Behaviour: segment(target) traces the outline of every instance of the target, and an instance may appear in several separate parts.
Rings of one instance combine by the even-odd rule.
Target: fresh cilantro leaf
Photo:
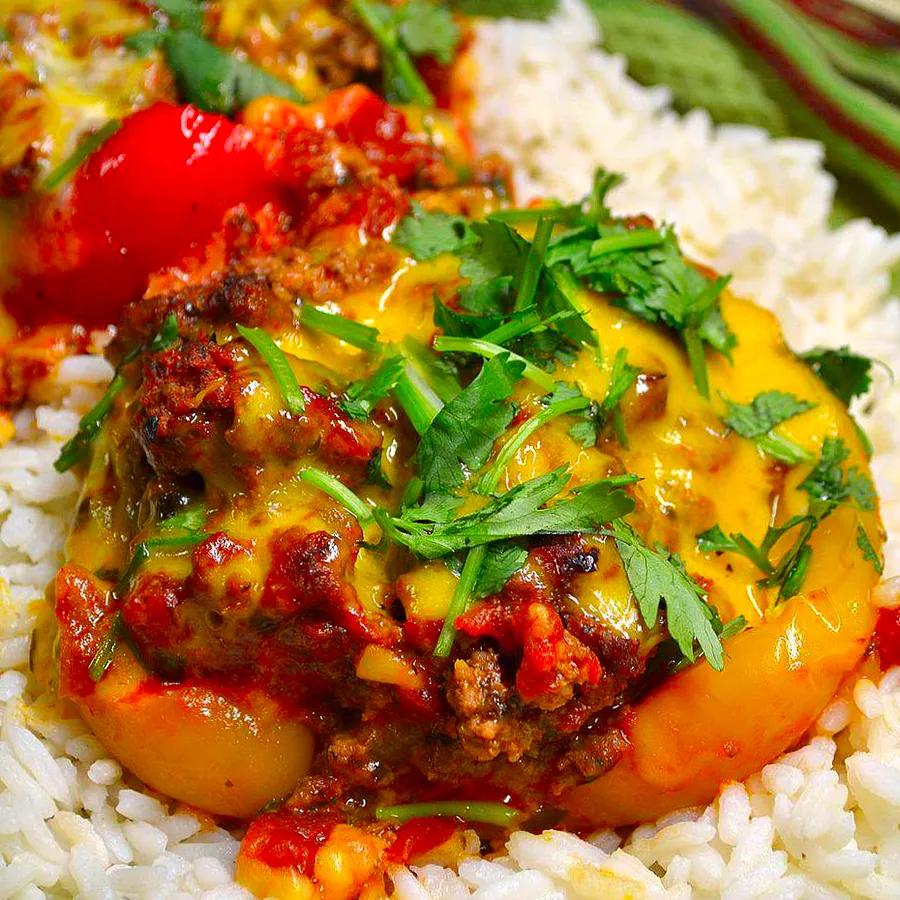
[[[506,17],[545,21],[558,9],[558,0],[454,0],[455,7],[467,15],[494,18],[502,18]]]
[[[864,511],[874,510],[875,504],[875,491],[870,479],[853,466],[846,474],[841,464],[849,457],[849,450],[840,438],[829,436],[824,440],[820,458],[813,469],[799,485],[799,489],[805,491],[817,505],[819,510],[826,509],[830,512],[838,504],[851,504]]]
[[[473,594],[479,598],[499,593],[510,579],[524,564],[528,555],[528,551],[514,543],[501,542],[489,546],[477,578]]]
[[[446,493],[464,482],[468,474],[477,470],[485,463],[497,438],[505,429],[514,415],[514,409],[508,401],[525,367],[521,362],[512,359],[505,353],[485,361],[480,372],[470,385],[443,407],[423,435],[416,453],[419,474],[424,483],[426,493]]]
[[[283,82],[256,66],[222,50],[198,35],[188,31],[175,31],[167,34],[165,44],[166,55],[182,96],[186,101],[209,111],[230,115],[259,96],[273,96],[300,103],[304,99],[294,87]]]
[[[391,102],[414,103],[427,107],[434,107],[434,97],[414,65],[408,47],[404,44],[399,28],[400,10],[371,0],[351,0],[351,7],[372,35],[381,50],[385,97]]]
[[[756,395],[750,404],[740,404],[725,398],[727,413],[724,420],[727,425],[743,437],[754,438],[764,435],[777,425],[813,408],[815,404],[797,398],[793,395],[779,391],[767,391]]]
[[[497,277],[480,283],[467,285],[461,288],[459,295],[461,308],[467,311],[484,317],[491,316],[501,317],[507,313],[510,305],[513,285],[513,275]]]
[[[341,408],[351,417],[362,420],[367,419],[376,405],[393,391],[405,369],[406,363],[402,356],[393,356],[383,361],[379,368],[369,378],[351,383],[347,388],[343,399],[340,403]]]
[[[570,476],[564,467],[516,486],[490,501],[477,511],[445,523],[423,524],[411,520],[405,511],[401,517],[391,517],[382,512],[378,514],[379,522],[392,540],[406,546],[418,555],[427,558],[435,558],[490,543],[541,534],[593,533],[598,531],[606,524],[633,510],[634,502],[621,488],[635,481],[633,476],[605,479],[582,486],[550,506],[543,506],[567,486]]]
[[[391,240],[410,252],[414,258],[421,261],[433,259],[445,253],[458,253],[475,242],[476,238],[468,223],[462,216],[454,215],[439,211],[433,212],[426,211],[418,202],[412,201],[412,213],[405,216],[398,225]]]
[[[860,524],[857,530],[857,545],[862,552],[864,559],[870,562],[875,570],[879,575],[883,574],[884,566],[883,560],[876,551],[864,527]]]
[[[415,56],[432,55],[442,64],[449,64],[452,60],[460,39],[460,30],[453,17],[452,13],[444,6],[424,0],[410,0],[395,11],[397,32],[407,50]]]
[[[659,242],[643,248],[595,254],[593,249],[606,238],[625,238],[629,232],[621,223],[613,223],[570,233],[554,243],[548,252],[548,264],[552,267],[565,263],[571,267],[575,275],[596,290],[612,294],[615,302],[645,321],[666,326],[680,333],[686,347],[698,389],[703,396],[708,396],[708,381],[704,352],[705,343],[727,357],[737,341],[720,314],[719,297],[728,280],[724,278],[710,279],[688,263],[671,228],[659,231]]]
[[[382,466],[383,456],[383,452],[382,448],[378,448],[369,461],[366,468],[366,483],[386,489],[391,489],[392,485],[385,473]]]
[[[727,411],[724,422],[740,435],[756,441],[759,448],[773,457],[792,465],[815,460],[810,453],[788,438],[774,431],[774,427],[795,416],[814,408],[815,404],[801,400],[790,394],[778,391],[769,391],[758,394],[750,404],[738,404],[725,397]]]
[[[760,580],[760,585],[779,588],[779,601],[795,595],[801,588],[812,557],[812,549],[809,542],[817,526],[841,504],[850,505],[863,510],[874,510],[875,502],[874,488],[869,478],[855,467],[846,472],[842,467],[850,452],[840,438],[827,437],[823,445],[820,458],[799,488],[811,496],[807,514],[793,516],[781,525],[769,527],[762,541],[758,546],[740,532],[726,535],[718,525],[697,536],[698,548],[705,552],[736,552],[748,558],[766,576]],[[798,529],[795,541],[776,564],[770,558],[771,550],[783,536],[794,529]],[[858,544],[865,554],[859,535]]]
[[[623,347],[618,350],[614,359],[609,383],[605,397],[600,403],[593,403],[585,410],[583,419],[572,426],[569,431],[569,435],[584,446],[588,447],[596,445],[600,433],[612,414],[616,411],[623,396],[635,381],[640,370],[627,362],[627,349]]]
[[[166,34],[164,30],[152,29],[147,29],[130,35],[124,39],[123,43],[125,47],[143,57],[153,50],[162,48],[166,40]]]
[[[463,248],[460,254],[463,258],[460,268],[460,274],[471,281],[474,285],[480,285],[498,278],[512,276],[516,287],[530,247],[529,243],[505,222],[489,219],[485,221],[472,223],[470,228],[476,239]]]
[[[650,628],[656,624],[661,603],[665,605],[668,631],[684,657],[692,663],[698,657],[697,644],[711,666],[719,672],[725,664],[721,641],[712,623],[719,618],[707,601],[703,591],[688,575],[680,559],[661,548],[653,549],[644,544],[633,529],[623,521],[615,521],[612,527],[628,580],[644,621]]]
[[[867,393],[871,386],[871,370],[873,361],[869,358],[853,352],[847,345],[836,349],[817,347],[798,355],[845,405],[849,405],[852,399]]]
[[[155,0],[151,5],[165,14],[169,22],[172,26],[200,35],[203,29],[203,4],[194,0]]]

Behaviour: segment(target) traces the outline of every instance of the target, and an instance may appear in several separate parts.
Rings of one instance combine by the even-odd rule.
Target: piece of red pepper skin
[[[224,117],[203,112],[194,107],[157,103],[126,118],[117,132],[83,164],[75,176],[68,205],[40,202],[13,250],[12,269],[18,285],[3,298],[6,309],[25,327],[75,319],[88,327],[102,327],[115,320],[122,304],[144,292],[150,272],[179,262],[207,240],[221,224],[226,210],[243,203],[252,211],[277,198],[278,190],[265,168],[248,129]]]
[[[878,618],[876,623],[875,640],[882,670],[886,670],[895,665],[900,665],[900,608],[882,608],[879,612]]]

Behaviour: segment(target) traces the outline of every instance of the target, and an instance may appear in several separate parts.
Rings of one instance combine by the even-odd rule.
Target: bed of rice
[[[559,16],[545,25],[507,21],[480,26],[475,49],[480,71],[475,130],[483,148],[501,150],[517,165],[520,198],[543,194],[573,199],[583,193],[598,163],[629,175],[611,198],[617,212],[648,212],[676,224],[691,253],[734,275],[733,288],[778,311],[793,347],[847,343],[900,369],[900,299],[888,296],[890,268],[900,261],[900,238],[861,220],[832,232],[827,227],[834,182],[821,168],[821,148],[800,140],[775,140],[748,128],[713,128],[703,112],[680,117],[669,111],[665,91],[644,89],[627,78],[622,61],[599,50],[596,25],[577,0],[564,0]],[[17,415],[15,438],[0,454],[0,898],[80,897],[93,899],[200,896],[212,900],[249,897],[230,879],[238,842],[230,835],[162,802],[131,781],[79,721],[36,697],[26,677],[32,626],[57,565],[79,486],[73,474],[57,475],[51,461],[111,373],[96,356],[66,359],[46,403]],[[710,808],[690,810],[637,829],[626,839],[607,831],[585,841],[561,832],[513,835],[503,858],[462,862],[458,873],[432,866],[392,872],[398,900],[554,900],[571,897],[900,898],[900,668],[875,682],[863,678],[824,713],[808,743],[742,784],[728,785]],[[874,466],[889,532],[887,575],[900,573],[900,394],[880,372],[872,401],[857,410],[877,447]]]

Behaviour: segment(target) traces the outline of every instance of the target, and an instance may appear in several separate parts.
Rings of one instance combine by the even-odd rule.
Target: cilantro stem
[[[522,819],[521,811],[500,803],[465,801],[433,801],[429,802],[392,806],[384,806],[376,808],[375,815],[377,821],[392,821],[406,822],[416,818],[439,817],[456,817],[472,822],[479,822],[505,827],[513,827]]]
[[[457,618],[463,614],[467,608],[487,552],[487,545],[483,544],[470,549],[466,556],[465,562],[458,580],[434,650],[434,656],[444,658],[448,656],[455,641],[457,631],[455,623]]]
[[[420,376],[442,403],[447,403],[457,396],[462,389],[458,381],[451,371],[441,367],[440,360],[428,347],[408,336],[402,340],[401,352]]]
[[[125,378],[121,373],[117,373],[99,400],[80,420],[77,433],[64,444],[53,466],[59,472],[65,472],[86,456],[92,443],[112,409],[115,399],[125,386]]]
[[[577,339],[596,347],[598,343],[595,331],[588,325],[587,310],[582,303],[579,294],[582,289],[581,285],[567,265],[559,264],[548,267],[547,271],[556,288],[558,296],[569,312],[573,312],[583,323],[582,333]]]
[[[414,368],[411,363],[407,362],[406,371],[400,376],[393,392],[417,433],[421,436],[426,432],[443,405],[441,401],[428,384]]]
[[[700,335],[694,327],[686,327],[682,333],[684,342],[696,386],[698,391],[702,397],[709,399],[709,383],[704,344]]]
[[[537,221],[535,234],[527,257],[513,309],[517,311],[522,310],[532,305],[543,266],[545,254],[554,228],[554,222],[550,217],[540,216]]]
[[[815,459],[814,455],[790,439],[774,431],[757,437],[755,442],[761,450],[774,458],[791,465],[797,465],[801,463],[813,463]]]
[[[590,402],[586,397],[580,396],[552,404],[520,425],[508,441],[504,444],[490,468],[478,482],[477,489],[479,493],[489,494],[495,491],[506,468],[514,456],[531,435],[546,423],[560,416],[586,408]]]
[[[380,352],[379,331],[373,327],[365,325],[338,314],[327,313],[309,304],[304,303],[300,308],[297,314],[297,318],[300,323],[312,329],[335,337],[359,349],[372,353]]]
[[[128,565],[113,590],[113,595],[118,598],[122,597],[128,590],[132,581],[140,569],[150,558],[154,552],[176,552],[193,548],[207,537],[204,532],[190,532],[183,535],[151,538],[138,544],[135,549]]]
[[[299,474],[299,478],[303,481],[322,491],[336,501],[355,517],[362,524],[366,524],[373,520],[373,514],[369,506],[359,497],[336,478],[318,469],[312,468],[305,468]]]
[[[645,249],[662,244],[665,237],[658,231],[654,229],[636,229],[625,233],[606,236],[598,239],[592,244],[589,254],[592,259],[604,255],[625,250]]]
[[[266,331],[257,327],[251,328],[238,324],[236,328],[240,335],[254,347],[269,368],[278,386],[286,407],[291,414],[300,415],[305,412],[305,398],[286,354],[278,346]]]
[[[489,359],[505,353],[513,360],[519,361],[524,365],[523,376],[548,392],[554,389],[555,383],[551,375],[524,358],[500,346],[481,339],[456,337],[441,335],[434,340],[434,348],[442,352],[458,352],[475,354]]]
[[[54,191],[76,171],[85,160],[120,129],[121,121],[114,119],[107,122],[95,132],[83,140],[78,146],[75,151],[48,174],[41,185],[42,189],[49,192]]]
[[[122,368],[135,360],[145,351],[160,352],[171,346],[178,339],[178,325],[175,315],[169,312],[158,333],[147,343],[134,348],[125,355],[116,370],[114,377],[97,403],[81,418],[77,433],[63,445],[58,457],[54,462],[54,468],[60,472],[66,471],[85,457],[92,443],[112,409],[115,398],[125,388],[125,380],[121,372]]]
[[[393,76],[385,81],[402,88],[401,102],[411,102],[427,107],[433,107],[435,103],[434,97],[417,70],[408,52],[402,47],[394,29],[386,25],[379,14],[377,8],[367,0],[351,0],[351,7],[368,29],[380,47],[385,58],[383,68]]]
[[[560,311],[543,319],[535,309],[531,308],[525,311],[520,315],[504,323],[481,337],[482,340],[499,345],[504,345],[518,338],[534,332],[544,331],[555,322],[574,317],[574,312],[567,310]]]
[[[120,611],[116,611],[113,616],[113,620],[108,630],[100,642],[88,666],[88,674],[92,681],[99,682],[111,664],[113,660],[119,637],[123,625]]]

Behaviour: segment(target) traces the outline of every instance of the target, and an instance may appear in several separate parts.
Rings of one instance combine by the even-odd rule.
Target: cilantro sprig
[[[126,47],[141,55],[160,48],[174,76],[182,98],[200,108],[230,116],[257,97],[274,96],[297,102],[305,100],[294,86],[282,81],[254,64],[222,49],[203,37],[204,7],[198,0],[160,0],[152,4],[156,11],[156,27],[130,35],[124,42]]]
[[[844,465],[849,456],[849,450],[840,438],[829,436],[824,440],[819,459],[798,487],[809,496],[807,513],[793,516],[780,525],[770,525],[760,543],[756,544],[743,533],[726,534],[718,524],[697,536],[698,548],[704,552],[732,552],[743,556],[752,562],[763,575],[759,582],[762,586],[778,588],[778,601],[785,600],[797,594],[802,588],[812,557],[811,537],[821,522],[841,506],[850,506],[863,511],[872,511],[875,507],[875,491],[870,479],[855,466],[845,470]],[[794,541],[776,562],[770,557],[778,542],[789,533],[795,533]],[[857,535],[857,542],[866,558],[877,557],[867,534],[863,531],[864,539]]]
[[[864,395],[870,390],[872,381],[871,374],[873,360],[853,351],[847,346],[836,348],[828,348],[819,346],[798,355],[826,385],[846,406],[855,398]]]
[[[814,408],[815,404],[798,398],[791,394],[779,391],[766,391],[756,395],[749,404],[743,404],[724,398],[727,409],[724,421],[737,434],[755,441],[758,447],[769,455],[790,465],[796,465],[802,462],[815,462],[812,454],[785,436],[774,431],[775,427],[792,418]]]
[[[396,8],[371,0],[351,0],[351,7],[369,31],[381,50],[384,88],[385,95],[390,102],[415,103],[429,108],[434,105],[434,97],[416,68],[413,57],[428,54],[445,63],[451,60],[459,41],[460,34],[451,14],[445,7],[422,0],[412,0]]]
[[[642,541],[632,527],[622,521],[617,521],[611,526],[628,580],[644,622],[651,627],[657,623],[661,604],[665,606],[667,628],[683,657],[693,663],[701,652],[715,670],[720,671],[724,665],[724,653],[720,636],[713,624],[719,619],[699,585],[689,577],[680,559],[661,547],[651,548]]]

